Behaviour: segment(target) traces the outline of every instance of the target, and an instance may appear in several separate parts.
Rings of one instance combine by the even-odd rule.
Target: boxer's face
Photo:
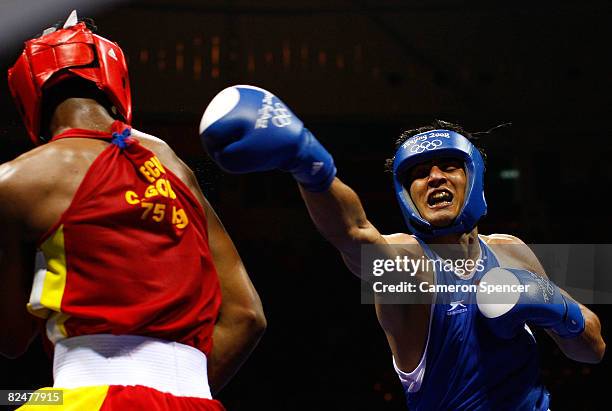
[[[433,159],[416,165],[410,169],[406,176],[406,184],[409,188],[410,195],[422,218],[437,227],[443,227],[451,224],[461,211],[463,205],[467,181],[463,160],[447,158]]]

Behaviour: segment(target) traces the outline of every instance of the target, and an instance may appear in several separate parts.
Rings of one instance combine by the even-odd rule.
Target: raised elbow
[[[263,311],[260,307],[255,308],[242,308],[236,311],[233,317],[234,321],[233,322],[241,327],[245,332],[258,339],[262,336],[267,327],[267,321]]]
[[[582,349],[578,349],[571,351],[567,351],[566,354],[572,360],[584,363],[591,364],[599,364],[603,359],[606,349],[606,345],[602,337],[600,337],[595,340],[590,342],[587,347],[585,345]]]
[[[587,336],[587,341],[589,341],[590,351],[589,360],[587,362],[594,364],[600,363],[603,359],[606,349],[606,344],[601,333],[601,323],[598,317],[593,313],[587,310],[585,317],[587,323],[586,330],[592,330],[589,332],[582,333]]]
[[[600,338],[594,350],[594,359],[593,363],[596,364],[600,363],[602,361],[605,354],[606,348],[606,344],[602,337]]]
[[[263,335],[267,327],[267,320],[262,310],[251,310],[248,315],[248,321],[250,325],[252,332],[258,336]]]

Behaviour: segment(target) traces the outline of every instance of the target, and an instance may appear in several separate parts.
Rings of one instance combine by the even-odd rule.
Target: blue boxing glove
[[[486,273],[480,281],[477,297],[478,306],[490,330],[499,337],[507,339],[515,336],[528,323],[550,329],[563,338],[578,337],[585,329],[585,320],[577,302],[567,296],[562,294],[560,289],[551,281],[539,275],[526,270],[494,268]]]
[[[303,124],[276,96],[265,90],[252,86],[240,85],[227,88],[219,93],[206,108],[200,124],[200,134],[203,145],[218,165],[226,171],[234,173],[244,173],[277,169],[292,173],[294,177],[306,190],[315,192],[328,190],[335,176],[336,170],[332,157],[306,128]]]

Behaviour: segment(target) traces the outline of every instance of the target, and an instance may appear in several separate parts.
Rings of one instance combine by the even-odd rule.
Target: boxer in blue
[[[395,157],[387,163],[393,172],[396,194],[410,233],[383,235],[368,221],[358,196],[337,178],[333,158],[278,98],[265,90],[250,86],[235,86],[224,90],[216,96],[205,111],[200,127],[202,141],[212,158],[226,171],[240,173],[277,169],[290,172],[296,180],[312,219],[319,230],[340,252],[349,269],[362,277],[361,249],[364,244],[380,245],[399,244],[410,249],[412,258],[428,257],[431,261],[441,260],[446,252],[443,245],[455,244],[462,260],[483,261],[480,269],[461,273],[440,267],[416,272],[416,280],[432,284],[458,285],[482,283],[519,286],[531,291],[517,294],[514,300],[498,304],[480,293],[451,292],[443,302],[434,294],[421,304],[376,304],[376,312],[392,352],[394,366],[404,387],[410,410],[548,410],[549,395],[539,378],[536,342],[527,323],[544,328],[568,357],[579,362],[594,363],[601,361],[605,348],[598,317],[549,280],[537,258],[518,238],[508,235],[479,235],[477,225],[487,210],[483,187],[484,163],[481,153],[471,142],[469,133],[452,124],[438,121],[432,125],[402,134]]]

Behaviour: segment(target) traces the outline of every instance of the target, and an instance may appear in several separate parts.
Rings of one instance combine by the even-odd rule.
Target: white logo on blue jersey
[[[467,312],[468,311],[467,307],[463,303],[464,300],[461,300],[453,302],[450,303],[450,307],[447,311],[447,315],[455,315]]]

